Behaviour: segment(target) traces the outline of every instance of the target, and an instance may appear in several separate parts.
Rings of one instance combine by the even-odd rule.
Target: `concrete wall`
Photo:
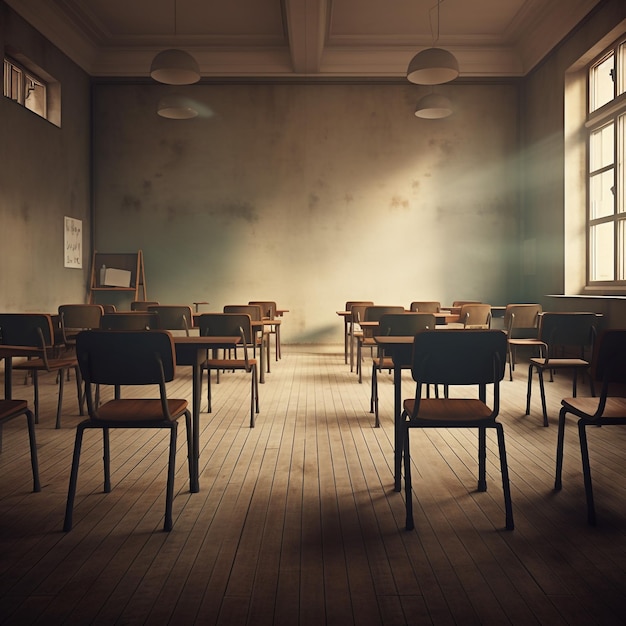
[[[542,302],[546,310],[592,310],[603,314],[607,325],[626,328],[626,297],[550,298],[548,294],[564,294],[571,283],[580,285],[575,294],[584,284],[584,274],[566,282],[566,273],[570,267],[584,265],[584,237],[579,237],[583,245],[574,250],[565,238],[574,234],[566,229],[566,214],[573,211],[583,216],[580,228],[584,228],[585,203],[584,182],[585,169],[567,173],[565,148],[573,138],[564,134],[566,103],[565,96],[566,74],[592,58],[626,31],[626,3],[621,0],[606,0],[526,78],[522,89],[521,124],[521,157],[524,163],[523,182],[521,240],[530,242],[528,249],[534,252],[532,272],[522,272],[522,292],[524,299]],[[566,189],[566,181],[581,186],[580,193],[572,193],[572,189]],[[577,204],[565,199],[573,197],[579,198]],[[570,258],[579,254],[583,259]]]
[[[408,305],[413,300],[479,299],[497,304],[516,299],[519,278],[518,93],[515,83],[439,86],[454,103],[455,114],[444,120],[420,120],[412,114],[423,89],[412,85],[198,85],[177,89],[199,104],[203,114],[192,120],[164,120],[155,114],[157,100],[172,89],[161,85],[100,84],[95,87],[95,227],[98,252],[144,251],[148,297],[166,304],[210,300],[212,310],[257,299],[269,299],[290,310],[282,329],[285,342],[341,341],[342,325],[335,312],[343,308],[346,300],[371,299],[378,303]]]
[[[89,262],[90,202],[90,97],[89,78],[74,64],[0,1],[0,51],[10,50],[11,54],[23,54],[61,83],[61,127],[56,126],[5,97],[0,97],[0,249],[1,253],[0,288],[0,311],[35,311],[56,312],[58,305],[64,302],[83,302],[85,297]],[[82,220],[84,257],[82,270],[64,268],[64,215]]]

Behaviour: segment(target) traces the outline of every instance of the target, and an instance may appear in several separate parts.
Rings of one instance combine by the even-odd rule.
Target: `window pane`
[[[46,117],[46,91],[45,86],[41,83],[27,76],[26,85],[26,93],[24,105],[27,108],[43,117]]]
[[[617,254],[618,280],[626,280],[626,221],[621,220],[617,223],[618,231],[618,247]]]
[[[617,118],[617,202],[616,211],[619,213],[626,211],[626,183],[624,179],[626,176],[626,112]]]
[[[590,227],[590,279],[593,281],[610,281],[614,280],[614,266],[613,262],[614,254],[614,225],[613,222],[602,224]]]
[[[11,65],[10,70],[10,74],[9,97],[17,102],[22,103],[22,93],[21,89],[22,81],[22,72],[17,68]]]
[[[48,120],[48,100],[49,92],[47,83],[36,74],[8,58],[4,58],[4,95],[14,100],[26,108],[44,118]],[[55,109],[60,105],[60,101],[58,97],[53,96],[55,104]],[[55,115],[55,120],[50,120],[58,126]],[[60,93],[57,87],[56,92]]]
[[[614,99],[614,55],[612,52],[607,58],[591,69],[590,76],[590,110],[594,111]]]
[[[598,130],[592,132],[590,146],[590,171],[592,172],[607,166],[614,164],[614,124],[610,123]]]
[[[590,177],[589,197],[590,203],[590,212],[589,216],[591,220],[609,216],[614,214],[614,170],[612,168],[608,170]]]
[[[617,50],[618,57],[617,66],[621,69],[619,74],[620,78],[617,84],[617,95],[623,94],[626,90],[626,43],[623,43]]]

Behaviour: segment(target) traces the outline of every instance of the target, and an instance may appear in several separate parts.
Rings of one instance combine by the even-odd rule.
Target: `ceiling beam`
[[[285,11],[289,44],[294,73],[299,74],[315,74],[319,72],[324,47],[327,18],[328,4],[327,0],[285,0]]]

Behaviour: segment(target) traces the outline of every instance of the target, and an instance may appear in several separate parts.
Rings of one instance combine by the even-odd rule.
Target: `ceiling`
[[[152,57],[162,49],[174,47],[188,51],[197,59],[203,79],[235,78],[374,79],[401,79],[412,56],[421,49],[435,45],[451,50],[460,62],[461,78],[516,77],[526,74],[601,0],[444,0],[438,5],[437,0],[228,0],[6,0],[9,5],[92,76],[113,77],[148,77]]]

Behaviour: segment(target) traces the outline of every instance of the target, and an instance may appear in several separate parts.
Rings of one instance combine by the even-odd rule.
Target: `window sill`
[[[547,297],[577,299],[596,299],[600,300],[603,299],[626,300],[626,289],[615,289],[615,291],[605,288],[596,290],[591,289],[582,294],[547,294]]]

